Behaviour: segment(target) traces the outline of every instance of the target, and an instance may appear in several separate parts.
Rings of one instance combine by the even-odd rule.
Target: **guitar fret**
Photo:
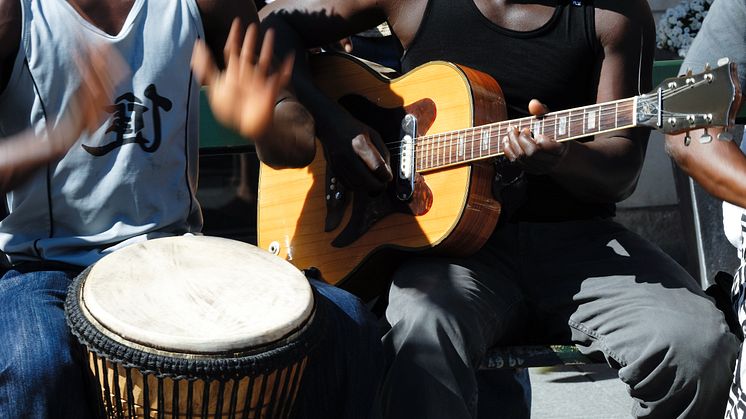
[[[443,159],[442,163],[444,167],[451,163],[451,144],[453,144],[453,133],[449,134],[451,135],[446,134],[443,138]]]
[[[546,138],[550,140],[554,140],[556,131],[555,120],[555,115],[548,115],[542,118],[543,122],[543,128],[542,133]]]
[[[439,144],[438,143],[437,164],[439,166],[441,166],[445,164],[445,143],[447,134],[444,133],[439,136],[438,140]]]
[[[592,135],[601,132],[609,131],[626,126],[633,126],[635,98],[626,100],[594,105],[552,113],[541,117],[527,117],[453,131],[423,137],[418,141],[417,156],[418,170],[438,168],[472,160],[504,154],[502,140],[514,129],[520,132],[527,129],[536,137],[542,135],[548,139],[558,141]]]
[[[585,131],[585,126],[584,122],[585,114],[585,109],[570,112],[569,123],[569,130],[568,128],[569,137],[579,137],[584,135]]]
[[[433,161],[435,152],[434,148],[435,144],[435,137],[434,137],[430,139],[429,143],[430,147],[429,152],[429,160],[428,164],[430,168],[434,167]]]
[[[426,148],[426,137],[422,137],[417,140],[417,157],[420,169],[424,169],[426,166],[425,162]]]
[[[453,162],[453,149],[454,135],[457,135],[452,133],[449,137],[448,144],[448,164],[452,164]]]
[[[619,127],[619,121],[618,108],[619,102],[615,102],[614,117],[614,127],[617,128]]]
[[[622,107],[621,116],[617,117],[618,121],[617,126],[621,126],[634,125],[633,121],[634,117],[634,99],[629,99],[622,102]]]
[[[611,112],[614,105],[610,104],[605,105],[601,104],[603,105],[599,105],[599,131],[611,130],[616,128],[615,114]]]
[[[457,161],[463,161],[464,159],[464,153],[466,149],[466,137],[462,134],[458,136],[458,157]]]
[[[542,120],[540,119],[535,119],[533,122],[531,131],[534,137],[543,134],[542,125]]]
[[[422,157],[422,165],[423,169],[428,167],[427,166],[427,158],[429,151],[428,140],[427,137],[423,138],[421,146],[422,146],[422,153],[421,151]]]
[[[584,133],[598,131],[598,126],[597,122],[598,118],[597,110],[588,108],[585,111],[586,118],[585,125]]]
[[[482,136],[482,141],[487,143],[487,147],[490,152],[492,152],[492,147],[493,149],[492,142],[492,127],[490,124],[487,128],[486,133],[483,129]]]
[[[558,135],[556,136],[558,139],[563,136],[567,136],[568,134],[568,121],[570,116],[569,112],[564,112],[564,115],[559,117]]]

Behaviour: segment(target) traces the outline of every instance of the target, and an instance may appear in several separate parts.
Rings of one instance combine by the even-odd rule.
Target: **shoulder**
[[[16,54],[20,46],[22,25],[21,7],[19,0],[0,0],[0,92],[3,91],[10,75]]]
[[[9,49],[17,49],[20,43],[21,22],[22,18],[21,13],[21,6],[19,0],[0,0],[0,54]],[[0,56],[0,59],[5,57]]]
[[[240,18],[245,24],[257,21],[256,8],[254,0],[196,0],[203,22],[207,26],[214,24],[219,25],[228,22],[228,26],[235,17]]]
[[[623,1],[607,0],[594,0],[596,12],[595,22],[596,26],[596,33],[602,45],[607,48],[627,42],[633,42],[639,46],[641,36],[645,38],[647,42],[655,42],[649,37],[654,36],[655,25],[648,1],[644,0],[627,0]]]

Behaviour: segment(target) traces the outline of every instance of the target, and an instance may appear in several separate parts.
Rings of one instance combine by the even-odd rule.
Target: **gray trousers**
[[[639,418],[717,418],[723,415],[739,341],[728,330],[722,315],[692,277],[660,249],[610,220],[590,220],[559,223],[509,223],[498,228],[482,251],[467,259],[425,257],[409,260],[394,274],[386,317],[392,328],[383,338],[386,368],[380,396],[384,418],[476,418],[477,402],[476,368],[488,347],[513,343],[553,343],[572,340],[584,353],[602,356],[617,369],[619,377],[628,387],[632,399],[631,416]],[[490,417],[501,418],[501,412],[490,412]]]

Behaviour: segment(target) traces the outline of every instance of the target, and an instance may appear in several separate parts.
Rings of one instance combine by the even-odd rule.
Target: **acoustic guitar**
[[[566,141],[631,127],[644,126],[670,133],[679,133],[697,128],[733,125],[740,97],[734,63],[726,63],[698,74],[666,79],[650,93],[630,98],[550,113],[540,117],[529,117],[506,121],[506,106],[500,87],[492,77],[464,66],[447,62],[429,62],[397,78],[390,78],[356,57],[340,54],[320,54],[311,59],[312,76],[324,93],[347,109],[354,116],[379,132],[389,148],[394,179],[384,193],[374,197],[347,191],[328,165],[319,143],[314,161],[306,168],[276,170],[264,165],[260,168],[258,210],[258,245],[288,260],[300,269],[317,268],[326,282],[342,286],[359,295],[374,294],[386,280],[391,266],[403,253],[425,251],[457,256],[472,254],[483,245],[496,225],[501,209],[491,190],[494,173],[492,159],[503,154],[500,141],[509,127],[530,128],[535,135],[543,134],[558,141]]]

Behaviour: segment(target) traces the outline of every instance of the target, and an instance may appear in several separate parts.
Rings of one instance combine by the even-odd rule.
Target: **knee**
[[[334,321],[344,321],[353,323],[358,328],[364,330],[376,328],[376,320],[372,313],[358,297],[340,288],[324,283],[312,279],[311,283],[318,293],[319,297],[326,306],[326,314]]]
[[[476,318],[461,310],[450,310],[425,299],[417,304],[411,304],[405,307],[406,313],[402,315],[389,316],[389,311],[400,310],[403,308],[389,305],[387,312],[387,317],[395,317],[399,319],[391,324],[391,328],[384,338],[384,348],[389,355],[396,354],[397,359],[408,358],[416,358],[438,354],[456,353],[466,364],[472,364],[481,358],[487,347],[487,338],[484,332],[478,325]]]
[[[649,326],[640,338],[647,344],[638,355],[639,366],[649,365],[644,370],[668,369],[675,370],[675,374],[682,382],[705,382],[731,374],[739,345],[737,339],[728,329],[720,313],[712,309],[691,316],[680,313],[673,313],[657,318],[655,322],[648,322]]]

